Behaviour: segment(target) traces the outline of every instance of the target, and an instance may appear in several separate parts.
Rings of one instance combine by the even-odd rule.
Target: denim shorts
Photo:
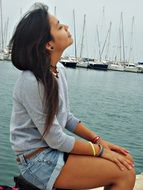
[[[57,150],[49,148],[48,148],[36,155],[30,159],[25,159],[25,158],[22,154],[17,156],[20,158],[20,162],[17,162],[21,173],[24,178],[31,183],[40,189],[46,190],[50,190],[54,189],[53,186],[57,178],[61,171],[63,166],[65,165],[65,161],[66,161],[68,157],[68,153],[64,154],[64,152],[61,152]],[[26,154],[30,153],[29,152],[29,151],[25,153]]]

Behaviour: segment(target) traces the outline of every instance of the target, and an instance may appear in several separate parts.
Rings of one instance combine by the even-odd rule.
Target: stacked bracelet
[[[93,152],[93,156],[97,156],[95,155],[97,154],[94,146],[90,141],[89,143],[91,147]]]
[[[97,136],[93,138],[92,143],[96,144],[97,143],[98,143],[101,138],[100,136]]]
[[[102,157],[102,156],[104,152],[104,147],[100,144],[98,144],[98,145],[100,149],[98,155],[98,157]]]
[[[94,143],[89,142],[90,145],[92,149],[93,155],[94,156],[102,157],[102,156],[104,152],[104,147],[100,144],[98,144],[99,148],[99,151],[97,155],[97,153],[93,144]]]

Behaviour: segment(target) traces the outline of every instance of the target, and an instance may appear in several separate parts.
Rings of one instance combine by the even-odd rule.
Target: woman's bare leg
[[[56,181],[54,185],[55,188],[68,189],[89,189],[98,187],[105,186],[105,189],[116,190],[132,190],[134,186],[135,180],[135,173],[134,169],[129,170],[125,168],[123,172],[120,170],[117,165],[110,161],[106,160],[102,158],[89,156],[75,155],[70,154],[67,161]]]

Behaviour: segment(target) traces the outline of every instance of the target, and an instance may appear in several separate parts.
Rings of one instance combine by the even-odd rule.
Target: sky
[[[43,0],[39,1],[31,0],[2,0],[2,7],[4,27],[6,24],[8,19],[9,19],[7,39],[10,39],[14,28],[23,14],[36,2],[44,3],[48,5],[50,13],[52,14],[56,14],[56,16],[60,22],[68,25],[71,33],[74,34],[73,14],[73,10],[75,11],[76,27],[76,35],[77,47],[78,55],[80,55],[81,49],[81,44],[83,32],[84,13],[86,16],[85,29],[84,34],[84,38],[82,48],[82,57],[99,58],[99,43],[100,45],[100,52],[103,47],[104,43],[106,44],[102,55],[104,60],[105,55],[109,59],[120,58],[120,48],[122,52],[123,46],[123,39],[120,44],[119,36],[124,36],[124,42],[125,56],[126,60],[138,62],[139,61],[143,61],[143,10],[142,12],[143,4],[143,0]],[[74,55],[74,44],[65,51],[64,55]],[[121,11],[123,14],[123,30],[125,31],[119,34],[119,28],[121,32],[120,18],[121,20]],[[110,41],[108,37],[105,43],[108,30],[109,30],[110,22],[113,24],[111,24]],[[133,30],[132,28],[132,19],[134,15],[134,21]],[[98,36],[97,33],[97,27],[98,29]]]

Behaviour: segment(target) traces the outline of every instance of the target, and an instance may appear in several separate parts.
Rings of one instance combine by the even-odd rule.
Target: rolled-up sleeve
[[[67,121],[65,128],[72,132],[74,132],[75,129],[77,125],[80,121],[80,120],[75,117],[71,112],[68,112],[68,116]]]
[[[33,78],[25,78],[27,79],[23,81],[23,86],[21,95],[23,100],[23,105],[35,126],[41,135],[43,135],[45,125],[46,115],[44,112],[43,105],[44,90],[43,85],[37,82],[36,77],[35,79],[33,75]],[[44,139],[48,146],[54,149],[57,149],[63,152],[69,152],[73,149],[75,141],[75,137],[73,137],[64,133],[62,126],[60,126],[60,125],[56,117],[56,115],[53,122],[53,123],[48,132],[44,137]]]
[[[47,135],[45,139],[49,146],[55,149],[57,149],[64,152],[71,152],[72,148],[73,149],[75,141],[75,137],[68,135],[62,131],[62,127],[59,124],[56,118],[55,119],[52,126],[51,126],[50,130]]]

